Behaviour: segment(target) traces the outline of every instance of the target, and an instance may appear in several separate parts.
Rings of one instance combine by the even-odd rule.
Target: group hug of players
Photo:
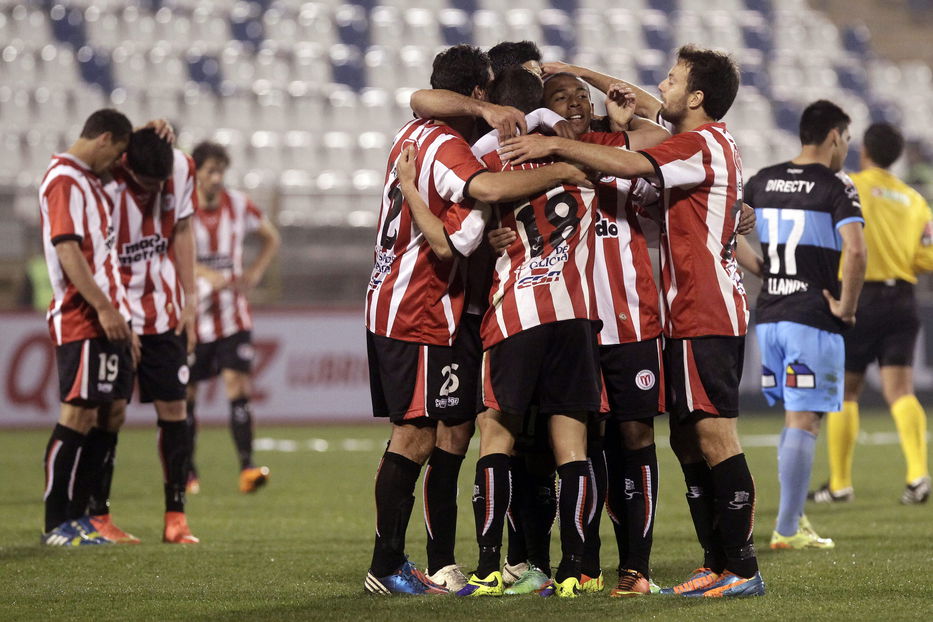
[[[173,147],[173,131],[165,121],[156,121],[136,130],[121,112],[106,108],[93,113],[86,121],[80,136],[66,152],[53,156],[39,189],[43,243],[53,296],[48,311],[49,330],[56,348],[61,408],[45,452],[45,529],[41,540],[45,545],[70,546],[140,542],[113,522],[109,509],[118,435],[136,379],[141,402],[154,404],[158,420],[158,450],[163,472],[165,503],[163,542],[197,544],[185,516],[186,491],[197,492],[200,486],[194,463],[196,382],[222,374],[230,407],[230,423],[240,463],[239,488],[250,493],[265,483],[270,471],[252,461],[253,423],[250,409],[251,321],[245,293],[259,281],[277,249],[278,236],[273,226],[244,194],[223,188],[223,176],[230,159],[222,146],[204,142],[189,156]],[[254,230],[263,241],[257,259],[244,271],[243,239]]]
[[[375,480],[376,532],[372,562],[363,587],[372,594],[453,592],[462,597],[536,593],[564,597],[604,590],[598,525],[604,504],[613,524],[619,552],[618,582],[609,595],[623,598],[657,592],[710,598],[764,595],[753,540],[755,486],[737,436],[738,394],[749,313],[739,265],[766,280],[758,303],[764,381],[767,399],[786,401],[787,423],[779,448],[781,511],[771,548],[829,548],[832,541],[817,536],[803,512],[819,414],[841,410],[843,366],[841,331],[852,323],[865,269],[858,193],[841,171],[849,140],[849,118],[833,103],[821,100],[808,107],[801,120],[802,154],[793,161],[764,170],[744,185],[738,148],[722,121],[740,85],[737,66],[727,54],[685,45],[659,89],[660,100],[630,84],[582,67],[541,62],[533,42],[501,43],[487,53],[466,45],[450,47],[435,58],[430,88],[411,97],[416,117],[399,131],[390,152],[375,245],[375,263],[365,303],[373,414],[390,419],[393,431]],[[650,579],[650,559],[658,486],[654,418],[670,412],[670,442],[685,475],[687,501],[704,559],[684,582],[663,590]],[[479,557],[475,572],[464,576],[455,560],[457,478],[475,426],[480,440],[472,498]],[[405,555],[405,536],[422,467],[428,567],[422,572]],[[559,525],[561,558],[553,572],[548,547],[555,516]],[[606,94],[606,118],[593,118],[589,84]],[[756,227],[756,211],[764,259],[742,237]],[[660,296],[648,248],[656,242],[660,249]],[[509,535],[504,565],[500,552],[505,524]]]

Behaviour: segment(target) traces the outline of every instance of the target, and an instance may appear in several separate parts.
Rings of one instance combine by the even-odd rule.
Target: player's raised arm
[[[411,109],[421,118],[439,119],[468,116],[482,118],[494,129],[499,131],[500,136],[511,136],[528,133],[524,112],[509,106],[501,106],[451,91],[440,89],[424,89],[415,92],[411,98]]]
[[[114,306],[95,281],[88,264],[77,241],[73,240],[62,240],[55,245],[56,254],[65,274],[81,295],[97,312],[98,320],[107,338],[112,341],[126,341],[130,339],[130,329],[126,320]]]
[[[413,219],[427,241],[435,255],[440,259],[446,261],[452,259],[454,255],[442,221],[432,213],[420,194],[415,182],[416,176],[416,152],[410,147],[402,150],[396,163],[396,169],[399,181],[399,187],[409,207]]]
[[[565,72],[576,75],[602,92],[607,93],[613,83],[618,83],[632,90],[636,98],[635,114],[650,119],[656,119],[662,104],[660,100],[645,90],[627,81],[601,73],[585,67],[573,65],[561,62],[549,62],[542,65],[545,76]]]
[[[592,187],[584,172],[571,164],[561,162],[529,170],[507,171],[497,173],[487,172],[481,173],[472,179],[468,188],[468,193],[471,198],[488,203],[497,203],[514,200],[543,192],[560,184],[565,184]]]
[[[656,171],[650,160],[642,154],[613,147],[586,143],[557,137],[546,137],[533,135],[510,138],[503,142],[498,154],[503,161],[508,160],[516,165],[529,160],[554,156],[580,164],[586,168],[598,171],[608,175],[625,178],[653,175]]]

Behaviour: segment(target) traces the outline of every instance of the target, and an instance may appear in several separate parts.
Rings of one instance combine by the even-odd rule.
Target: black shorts
[[[129,399],[132,393],[133,375],[132,357],[129,344],[125,342],[111,342],[103,336],[64,344],[56,348],[56,357],[59,379],[61,402],[84,407],[90,407],[123,399]]]
[[[601,383],[596,329],[590,320],[576,319],[540,325],[513,335],[491,347],[483,355],[483,401],[486,406],[514,415],[524,415],[532,405],[537,405],[542,414],[597,413],[600,407]]]
[[[255,352],[251,340],[251,331],[240,331],[232,335],[207,343],[200,343],[196,345],[193,361],[189,362],[191,382],[198,382],[215,377],[224,369],[230,369],[248,374],[251,370]]]
[[[156,401],[171,401],[184,400],[189,379],[189,369],[187,364],[186,337],[182,335],[175,335],[173,330],[161,334],[140,336],[141,348],[141,358],[137,369],[137,373],[141,402],[146,403]]]
[[[373,413],[375,417],[387,417],[393,422],[407,422],[421,418],[454,423],[473,419],[477,412],[477,392],[480,351],[479,335],[468,322],[468,326],[462,326],[453,346],[430,345],[407,342],[367,332],[367,345]]]
[[[902,280],[889,285],[884,282],[866,282],[860,296],[856,316],[855,326],[843,333],[845,345],[845,369],[849,372],[863,373],[870,364],[876,361],[882,366],[911,366],[920,325],[913,285]]]
[[[600,346],[599,350],[603,381],[611,417],[618,421],[627,421],[653,417],[664,412],[664,377],[662,361],[662,337],[639,342]]]
[[[739,386],[743,370],[745,337],[722,337],[716,336],[686,339],[665,339],[664,350],[664,361],[666,385],[666,405],[670,413],[682,421],[693,415],[700,417],[715,416],[733,418],[739,414]]]

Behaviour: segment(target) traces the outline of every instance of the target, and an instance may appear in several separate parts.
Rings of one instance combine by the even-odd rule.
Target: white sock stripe
[[[585,491],[587,476],[578,476],[578,494],[575,506],[574,522],[581,539],[585,541],[585,537],[583,524],[583,507],[585,500]]]
[[[643,480],[645,488],[643,496],[644,496],[646,512],[644,529],[643,530],[643,538],[647,537],[650,528],[653,521],[653,516],[654,512],[653,501],[651,492],[652,486],[651,468],[647,465],[642,465]]]
[[[597,488],[595,472],[591,458],[587,458],[587,463],[589,478],[594,494]],[[591,503],[589,503],[590,509],[587,519],[587,524],[592,522],[597,512],[596,503],[596,496],[595,493],[592,497]]]
[[[486,485],[485,496],[485,507],[486,513],[482,535],[486,535],[493,522],[494,506],[494,498],[495,488],[492,468],[484,468]]]
[[[431,470],[431,466],[429,463],[425,469],[423,480],[423,486],[422,490],[423,494],[423,513],[428,537],[432,540],[434,539],[429,512],[429,506],[427,492],[427,488]]]
[[[47,476],[46,487],[43,496],[43,501],[47,500],[54,482],[54,464],[58,454],[63,444],[61,440],[57,440],[53,443],[53,447],[49,454],[46,464]]]
[[[69,480],[68,491],[68,497],[69,501],[73,499],[74,486],[76,478],[76,473],[80,460],[83,448],[84,447],[79,447],[75,455],[74,462],[72,466]]]

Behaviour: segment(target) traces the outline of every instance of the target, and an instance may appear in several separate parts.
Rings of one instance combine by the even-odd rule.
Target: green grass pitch
[[[777,508],[776,450],[759,442],[745,445],[758,489],[756,540],[768,592],[764,598],[715,602],[659,596],[617,600],[604,593],[567,601],[529,597],[463,600],[448,596],[383,598],[365,595],[361,586],[370,559],[373,533],[373,474],[388,431],[386,425],[281,427],[259,426],[257,459],[273,470],[269,486],[251,497],[237,493],[234,453],[227,429],[204,429],[198,443],[203,492],[189,499],[189,521],[202,544],[190,547],[161,544],[162,495],[154,429],[127,429],[120,438],[112,508],[117,524],[143,539],[142,545],[53,549],[40,547],[42,474],[41,456],[50,430],[0,432],[0,462],[3,484],[0,499],[0,620],[430,620],[650,620],[700,620],[717,615],[739,620],[933,620],[933,506],[902,507],[897,501],[903,488],[903,460],[895,437],[879,437],[894,430],[892,419],[879,413],[862,417],[862,429],[874,443],[861,443],[856,450],[856,502],[838,506],[808,506],[808,514],[820,534],[836,539],[835,551],[772,552],[767,547]],[[660,448],[661,474],[653,566],[654,580],[666,586],[684,577],[701,560],[683,494],[682,476],[667,446]],[[468,569],[477,561],[469,501],[476,453],[467,457],[460,484],[459,561]],[[781,432],[781,420],[776,416],[741,418],[739,431],[750,441]],[[425,535],[418,501],[409,531],[408,552],[415,562],[423,565]],[[603,564],[609,584],[614,582],[617,556],[608,519],[603,519]],[[826,478],[825,444],[821,439],[813,484]],[[660,420],[658,437],[666,436],[666,421]],[[555,534],[551,548],[557,560],[559,541]]]

